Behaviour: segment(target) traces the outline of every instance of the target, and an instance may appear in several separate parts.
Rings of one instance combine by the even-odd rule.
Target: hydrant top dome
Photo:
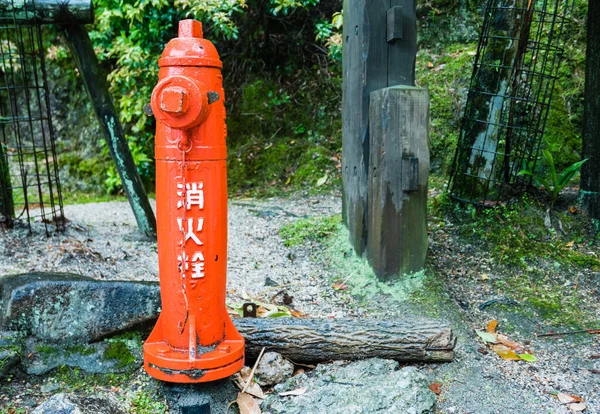
[[[202,25],[199,21],[189,19],[180,21],[179,28],[178,37],[170,40],[163,52],[158,62],[159,67],[176,66],[193,66],[222,68],[222,63],[215,47],[211,42],[203,38]]]

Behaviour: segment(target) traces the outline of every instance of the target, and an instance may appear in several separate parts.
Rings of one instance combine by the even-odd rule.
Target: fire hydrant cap
[[[191,19],[186,20],[179,21],[179,25],[178,38],[202,38],[203,36],[202,27],[202,23],[198,21]]]
[[[215,47],[210,41],[202,38],[202,24],[198,21],[191,19],[180,21],[178,37],[169,41],[159,60],[159,67],[174,66],[193,66],[222,68],[222,63]]]

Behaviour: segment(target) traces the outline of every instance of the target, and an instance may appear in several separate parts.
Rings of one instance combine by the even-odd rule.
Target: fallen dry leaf
[[[556,393],[556,397],[561,403],[565,404],[578,403],[583,402],[583,399],[581,397],[574,395],[563,393],[558,393],[557,395]]]
[[[440,383],[432,383],[429,385],[429,389],[435,394],[438,395],[441,393],[442,389],[442,384]]]
[[[574,244],[575,243],[574,240],[571,241],[565,244],[565,247],[572,247]]]
[[[253,381],[248,385],[248,386],[245,391],[245,393],[252,395],[254,397],[261,399],[261,400],[265,398],[265,396],[259,384]]]
[[[574,413],[579,413],[585,410],[586,410],[587,406],[585,404],[581,403],[575,403],[568,405],[569,410]]]
[[[576,214],[577,212],[577,210],[575,206],[570,206],[569,210],[572,214]]]
[[[428,62],[427,65],[428,68],[433,68],[434,66],[435,65],[431,62]]]
[[[240,392],[237,397],[236,401],[238,405],[241,414],[261,414],[260,406],[256,400],[249,394]]]
[[[279,393],[279,396],[296,396],[303,395],[307,390],[307,388],[305,387],[301,387],[301,388],[285,392],[283,392]]]
[[[501,334],[497,334],[496,337],[498,342],[514,350],[524,349],[523,348],[523,346],[507,337],[507,336]]]
[[[491,348],[495,353],[503,359],[506,360],[520,360],[521,358],[517,355],[515,351],[506,346],[501,344],[496,344],[498,345],[492,345]]]
[[[340,283],[335,283],[334,285],[333,283],[333,288],[337,290],[345,290],[347,289],[347,285],[344,283],[338,284]]]
[[[304,316],[305,315],[301,312],[293,309],[290,309],[290,312],[293,317],[298,318],[303,318]]]
[[[492,320],[487,324],[486,329],[489,333],[495,333],[498,325],[498,321],[496,320]]]

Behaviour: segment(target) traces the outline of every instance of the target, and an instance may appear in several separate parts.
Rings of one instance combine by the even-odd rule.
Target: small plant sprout
[[[556,170],[554,158],[548,149],[542,151],[542,157],[545,165],[548,169],[549,176],[543,176],[533,172],[530,168],[526,167],[519,172],[518,175],[524,175],[532,177],[537,186],[543,186],[548,193],[550,198],[550,206],[552,209],[560,193],[588,159],[585,159],[572,164],[568,167],[559,175]]]

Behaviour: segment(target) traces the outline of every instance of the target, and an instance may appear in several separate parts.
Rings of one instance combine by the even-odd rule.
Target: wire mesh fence
[[[31,228],[31,221],[43,221],[46,232],[64,227],[64,219],[53,128],[52,124],[47,77],[40,24],[23,24],[17,21],[16,15],[12,22],[6,18],[0,21],[0,225],[9,226],[19,223]],[[5,10],[4,15],[10,12]]]
[[[491,206],[524,190],[530,179],[518,174],[523,168],[533,169],[538,158],[555,82],[564,52],[564,27],[574,0],[489,0],[486,7],[484,21],[476,57],[462,125],[450,179],[450,195],[459,200],[484,206]]]

